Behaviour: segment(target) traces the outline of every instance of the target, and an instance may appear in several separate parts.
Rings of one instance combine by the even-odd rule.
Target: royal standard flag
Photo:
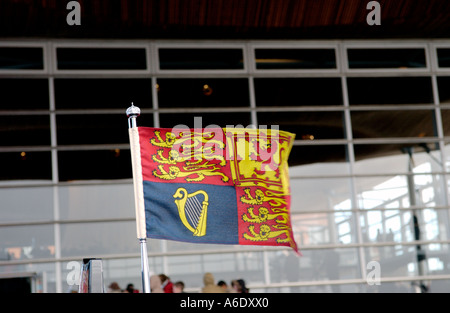
[[[292,147],[295,135],[287,132],[271,129],[221,128],[203,128],[199,129],[179,128],[158,128],[136,127],[129,129],[132,157],[138,238],[155,238],[197,243],[284,246],[288,246],[298,252],[292,229],[290,217],[290,191],[287,159]]]

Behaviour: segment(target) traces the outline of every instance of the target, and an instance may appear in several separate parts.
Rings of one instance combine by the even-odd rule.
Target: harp
[[[185,188],[178,188],[173,196],[175,199],[175,203],[177,206],[179,215],[183,225],[193,233],[193,236],[204,236],[206,233],[206,223],[207,217],[208,199],[208,195],[205,191],[201,190],[189,194]]]

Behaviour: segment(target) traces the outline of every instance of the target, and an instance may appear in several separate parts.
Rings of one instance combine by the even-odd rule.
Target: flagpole
[[[150,281],[149,272],[148,257],[146,237],[141,235],[139,237],[141,256],[141,265],[142,285],[143,293],[150,293]],[[140,115],[140,108],[133,105],[133,102],[131,106],[126,111],[128,119],[128,124],[129,128],[137,128],[136,118]],[[139,230],[138,233],[142,233]]]

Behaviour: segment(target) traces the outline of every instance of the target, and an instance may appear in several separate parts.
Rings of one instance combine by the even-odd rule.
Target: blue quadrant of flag
[[[147,236],[150,238],[179,240],[177,241],[204,243],[239,244],[238,231],[238,224],[236,192],[234,186],[224,186],[205,184],[158,183],[143,180]],[[200,191],[207,194],[209,198],[208,203],[205,235],[201,236],[197,236],[183,224],[175,200],[180,198],[181,195],[193,194]],[[181,188],[186,192],[178,192],[178,198],[174,197]],[[194,229],[196,225],[190,223]],[[190,220],[188,216],[186,219]]]

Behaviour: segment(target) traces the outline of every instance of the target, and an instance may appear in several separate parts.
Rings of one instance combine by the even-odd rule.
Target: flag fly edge
[[[129,128],[130,147],[132,163],[133,181],[134,191],[137,234],[138,239],[146,238],[145,206],[144,202],[143,181],[141,158],[140,146],[139,137],[139,131],[137,127]]]

